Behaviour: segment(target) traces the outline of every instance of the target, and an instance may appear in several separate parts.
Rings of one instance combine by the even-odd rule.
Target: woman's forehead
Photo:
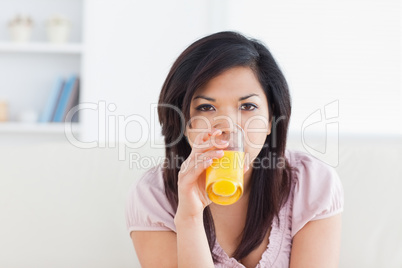
[[[249,94],[254,94],[259,95],[264,94],[262,87],[254,73],[249,67],[235,67],[230,69],[215,77],[209,81],[201,88],[196,91],[192,99],[195,100],[201,96],[215,99],[216,98],[225,98],[239,96],[237,97],[243,96]]]

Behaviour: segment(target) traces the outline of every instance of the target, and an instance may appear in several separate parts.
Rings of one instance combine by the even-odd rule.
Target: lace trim
[[[213,253],[219,256],[220,258],[220,263],[216,264],[215,267],[220,268],[220,267],[224,268],[228,267],[229,268],[245,268],[245,266],[238,262],[237,261],[237,260],[232,257],[233,258],[229,258],[229,257],[226,253],[221,247],[217,241],[216,242],[214,246]]]
[[[269,238],[269,243],[266,250],[263,253],[259,262],[255,268],[262,268],[269,267],[273,267],[273,266],[279,255],[283,242],[285,235],[285,229],[288,225],[288,217],[286,217],[289,213],[289,199],[282,208],[279,213],[280,224],[278,227],[277,217],[273,220],[271,232]]]
[[[289,197],[289,199],[282,208],[279,213],[280,225],[278,225],[277,218],[275,218],[272,224],[270,233],[269,238],[269,243],[266,250],[264,251],[258,264],[257,264],[256,268],[261,268],[272,267],[276,260],[279,255],[285,235],[285,230],[288,225],[289,227],[289,211],[291,202]],[[240,263],[233,257],[229,257],[216,240],[213,251],[216,255],[220,257],[220,263],[214,267],[226,267],[241,268],[246,267]]]

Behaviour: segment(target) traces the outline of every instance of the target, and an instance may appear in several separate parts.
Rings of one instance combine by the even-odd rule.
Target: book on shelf
[[[56,80],[54,87],[51,92],[49,96],[43,111],[40,117],[39,122],[65,122],[68,113],[74,106],[78,105],[79,99],[79,78],[77,75],[73,75],[67,80],[65,80],[59,76]],[[72,116],[71,122],[78,122],[78,111]]]
[[[57,77],[54,85],[52,89],[42,112],[40,116],[39,121],[41,123],[51,122],[54,116],[54,111],[56,110],[57,104],[61,94],[61,92],[65,83],[64,79],[60,76],[58,77]]]
[[[79,77],[76,77],[75,82],[74,80],[73,88],[68,99],[66,107],[64,110],[63,118],[62,121],[65,122],[67,118],[67,115],[73,107],[74,108],[79,102],[79,89],[80,81]],[[78,122],[78,112],[75,112],[72,117],[69,121],[72,122]]]

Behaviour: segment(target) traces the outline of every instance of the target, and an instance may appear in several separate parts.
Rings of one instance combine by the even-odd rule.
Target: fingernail
[[[220,155],[223,155],[224,154],[223,150],[218,150],[217,149],[216,154]]]
[[[213,130],[213,135],[222,134],[222,130],[218,129],[217,128],[214,132]]]

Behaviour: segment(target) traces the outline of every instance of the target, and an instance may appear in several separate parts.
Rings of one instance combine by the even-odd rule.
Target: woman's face
[[[203,87],[197,90],[193,96],[190,106],[190,116],[191,128],[189,123],[186,128],[186,135],[191,146],[196,136],[202,131],[210,131],[214,127],[228,127],[237,124],[241,126],[245,132],[244,148],[246,153],[251,161],[258,155],[264,144],[266,137],[271,131],[271,122],[269,122],[269,112],[267,98],[257,78],[252,70],[247,67],[234,67],[224,72],[218,76],[212,79]]]

